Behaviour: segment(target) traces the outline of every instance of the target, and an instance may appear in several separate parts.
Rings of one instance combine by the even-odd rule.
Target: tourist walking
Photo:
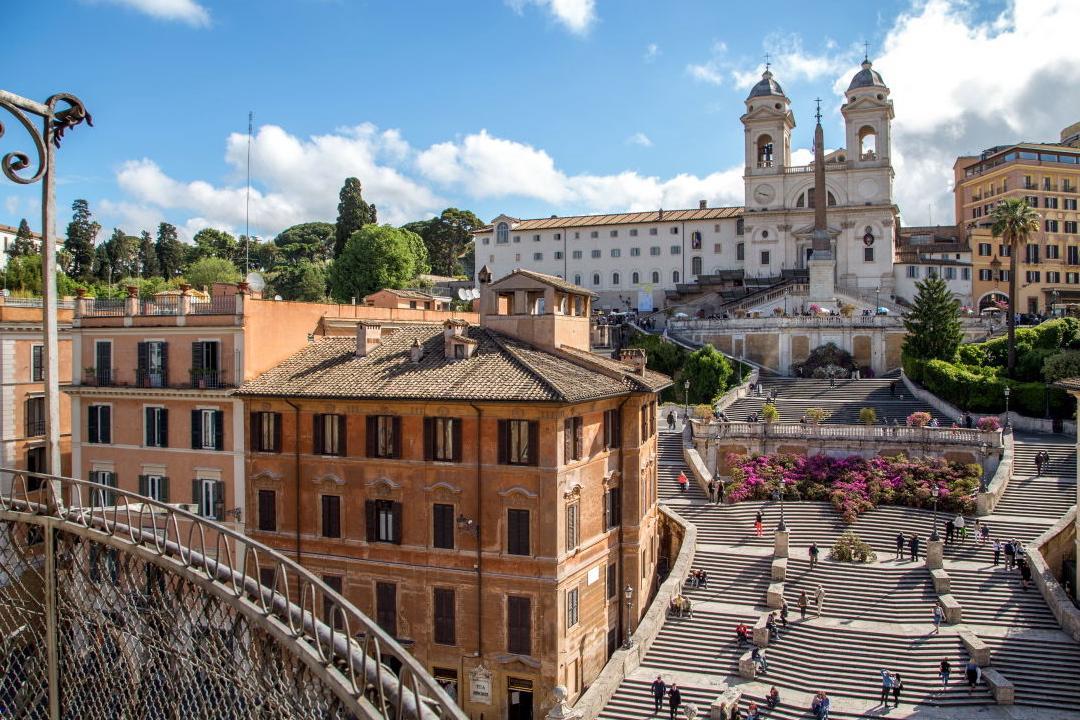
[[[990,540],[990,528],[988,524],[982,521],[980,528],[981,541],[985,543]]]
[[[896,536],[895,540],[896,548],[896,560],[901,560],[903,559],[905,544],[905,537],[902,531],[899,531]]]
[[[757,537],[763,537],[763,516],[760,510],[757,511],[754,525],[755,531]]]
[[[658,713],[661,711],[667,690],[667,686],[662,679],[662,677],[658,675],[651,685],[654,702],[654,714]]]
[[[680,471],[677,481],[682,492],[686,492],[688,489],[688,479],[684,471]]]
[[[945,544],[948,545],[954,541],[955,533],[955,525],[953,519],[949,518],[945,524]]]
[[[815,605],[816,617],[820,617],[825,600],[825,592],[822,585],[818,584],[815,594]]]
[[[1043,472],[1044,466],[1049,462],[1049,454],[1045,451],[1038,451],[1035,456],[1035,463],[1037,472],[1037,476],[1041,476]]]
[[[890,394],[892,398],[896,398],[897,381],[893,380],[890,384]]]
[[[1016,549],[1014,540],[1009,539],[1004,545],[1003,550],[1005,557],[1005,570],[1011,570],[1015,564],[1015,551]]]
[[[951,665],[947,659],[942,659],[939,665],[939,677],[942,683],[942,691],[947,690],[951,669]]]
[[[789,607],[788,604],[784,598],[781,598],[781,605],[779,615],[780,622],[783,628],[786,629],[788,624]]]
[[[880,704],[887,707],[888,701],[892,691],[892,677],[890,673],[887,669],[881,669],[881,685]]]
[[[911,561],[918,561],[919,557],[919,536],[913,532],[910,537],[909,544],[910,557]]]
[[[894,708],[898,708],[900,699],[900,696],[903,689],[903,682],[900,673],[895,673],[893,680],[892,691],[894,703]]]
[[[962,543],[966,540],[967,532],[965,519],[963,517],[959,512],[955,519],[954,517],[953,523],[956,530],[958,542]]]
[[[669,431],[674,431],[676,424],[676,416],[674,411],[670,410],[667,416],[667,420]]]
[[[671,720],[674,720],[681,704],[681,693],[676,683],[672,682],[668,695],[669,711]]]
[[[717,489],[716,504],[722,504],[725,499],[725,483],[721,480],[717,482]]]
[[[809,603],[805,590],[802,590],[798,602],[798,606],[800,610],[801,617],[802,621],[806,619],[807,608]]]
[[[933,633],[936,634],[940,632],[940,625],[944,619],[944,613],[940,604],[941,603],[935,603],[933,610],[933,622],[934,628]]]
[[[707,485],[708,498],[710,503],[715,503],[715,499],[717,482],[714,478],[709,481]]]
[[[996,539],[993,543],[993,565],[998,567],[1000,560],[1002,546],[1001,542]]]
[[[810,569],[813,570],[816,566],[818,559],[819,553],[819,549],[816,544],[812,542],[808,550],[809,558]]]
[[[969,690],[969,694],[973,694],[975,687],[981,679],[981,668],[975,663],[974,659],[969,659],[969,660],[965,668],[965,674]]]
[[[1020,573],[1022,590],[1026,592],[1032,579],[1030,566],[1025,557],[1017,559],[1016,564]]]

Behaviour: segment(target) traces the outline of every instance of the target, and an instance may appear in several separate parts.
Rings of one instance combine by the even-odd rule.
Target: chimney
[[[468,326],[468,322],[461,319],[449,319],[444,322],[444,356],[448,359],[454,359],[454,339],[464,337]]]
[[[369,353],[380,345],[381,341],[382,327],[380,323],[374,321],[362,320],[357,324],[356,339],[356,349],[355,353],[357,357],[366,357]]]
[[[699,199],[699,209],[703,210],[707,209],[707,202],[705,199],[701,199],[700,201]]]
[[[627,348],[622,350],[620,357],[621,361],[631,366],[632,372],[642,376],[646,367],[647,355],[645,350],[641,348]]]
[[[663,220],[663,212],[664,212],[662,208],[661,207],[658,211],[658,220]]]
[[[410,348],[410,356],[411,360],[414,364],[419,362],[423,357],[424,351],[420,343],[418,338],[413,340],[413,344]]]

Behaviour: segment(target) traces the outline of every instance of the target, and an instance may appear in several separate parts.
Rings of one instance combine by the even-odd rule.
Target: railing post
[[[131,317],[139,314],[139,306],[138,287],[133,285],[125,287],[127,294],[125,300],[125,315]]]
[[[56,531],[53,518],[44,517],[40,518],[44,525],[45,547],[44,583],[45,587],[45,625],[47,660],[47,676],[49,707],[49,715],[52,720],[61,720],[59,678],[59,667],[58,616],[56,578]]]

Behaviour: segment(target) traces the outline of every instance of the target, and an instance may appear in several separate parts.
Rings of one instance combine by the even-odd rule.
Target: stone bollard
[[[769,631],[766,625],[769,614],[762,614],[755,623],[752,630],[752,635],[754,644],[763,648],[768,646],[769,642]]]
[[[992,668],[987,668],[982,671],[982,678],[990,690],[996,702],[1001,705],[1012,705],[1014,701],[1015,689],[1013,683],[996,670]]]
[[[769,584],[767,591],[767,607],[771,609],[780,609],[784,596],[784,582],[773,582]]]
[[[925,560],[927,566],[930,570],[934,570],[943,568],[943,556],[944,542],[941,540],[928,540],[927,543]]]
[[[742,692],[738,687],[726,688],[710,705],[710,720],[733,720],[740,704]]]
[[[580,711],[574,710],[567,702],[568,692],[564,685],[556,685],[552,692],[555,703],[551,709],[546,714],[546,720],[579,720],[584,714]]]
[[[943,568],[938,568],[930,571],[934,586],[935,593],[941,595],[950,593],[951,589],[951,581],[949,576]]]
[[[789,558],[789,531],[785,530],[776,530],[774,538],[774,558]]]
[[[772,561],[771,568],[771,580],[782,582],[786,580],[786,575],[788,564],[788,558],[777,558]]]
[[[960,630],[958,634],[964,645],[968,653],[978,666],[985,667],[991,664],[991,655],[989,646],[977,636],[972,630],[964,628]]]
[[[945,614],[945,619],[948,624],[953,625],[962,622],[962,605],[950,594],[944,594],[938,597]]]

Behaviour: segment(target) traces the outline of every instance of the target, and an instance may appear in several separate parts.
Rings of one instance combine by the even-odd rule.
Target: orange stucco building
[[[393,311],[374,308],[265,300],[251,294],[245,285],[217,284],[208,297],[186,289],[177,295],[163,294],[148,300],[139,298],[131,287],[127,299],[108,300],[80,297],[76,301],[72,332],[72,352],[76,364],[71,383],[63,389],[71,397],[73,474],[172,503],[193,504],[199,513],[244,529],[244,436],[243,403],[231,395],[241,383],[262,373],[321,335],[350,329],[361,317],[399,315],[419,320],[429,316],[422,311]]]
[[[360,322],[354,335],[323,338],[240,388],[248,432],[246,516],[250,535],[296,557],[402,641],[448,689],[471,717],[538,718],[550,703],[552,687],[564,683],[575,698],[599,673],[609,656],[646,609],[664,551],[659,542],[656,463],[656,395],[670,380],[645,369],[641,354],[620,362],[588,352],[590,292],[551,276],[517,270],[495,283],[483,272],[480,324],[456,318],[442,322]]]

